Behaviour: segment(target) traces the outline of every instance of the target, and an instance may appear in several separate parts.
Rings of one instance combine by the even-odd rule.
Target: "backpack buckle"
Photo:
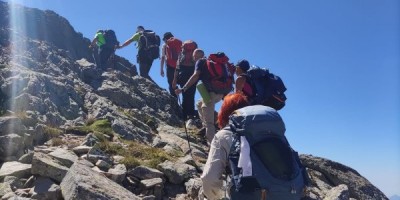
[[[291,194],[296,194],[297,192],[294,186],[292,184],[291,190]]]

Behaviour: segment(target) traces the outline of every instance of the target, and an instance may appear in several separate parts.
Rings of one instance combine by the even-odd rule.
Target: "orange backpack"
[[[175,68],[176,68],[178,59],[180,54],[182,50],[182,41],[176,38],[172,37],[166,41],[166,49],[167,65],[172,67]]]

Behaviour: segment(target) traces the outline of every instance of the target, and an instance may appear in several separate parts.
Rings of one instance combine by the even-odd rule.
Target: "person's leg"
[[[140,76],[141,76],[153,82],[154,82],[149,75],[149,72],[153,61],[145,60],[141,60],[139,64],[139,66]]]
[[[92,56],[93,54],[93,58],[97,68],[100,68],[100,59],[99,55],[100,51],[98,46],[96,45],[93,49]]]
[[[204,118],[204,114],[202,113],[204,113],[202,105],[203,105],[203,100],[201,99],[199,99],[196,104],[197,109],[198,109],[199,118],[201,121],[204,129],[206,126]]]
[[[182,94],[182,103],[183,115],[183,119],[185,120],[189,117],[194,115],[194,97],[196,90],[195,86],[193,86],[189,88],[184,92]]]
[[[167,79],[169,87],[169,91],[172,96],[177,97],[177,95],[175,94],[175,90],[176,89],[172,88],[172,83],[174,78],[175,68],[169,67],[167,64]]]
[[[139,63],[139,72],[140,76],[147,78],[146,73],[145,74],[146,70],[148,64],[146,62],[142,61]]]
[[[216,94],[212,92],[210,92],[210,97],[211,101],[208,103],[203,103],[202,105],[204,122],[206,130],[206,137],[208,142],[211,143],[212,140],[216,132],[215,127],[215,104],[219,102],[222,99],[223,95],[221,94]]]
[[[103,69],[103,58],[102,54],[104,54],[103,52],[103,48],[99,47],[98,48],[98,52],[97,50],[98,57],[98,61],[97,65],[98,63],[97,67],[101,69]]]
[[[186,90],[183,94],[183,98],[182,105],[184,113],[184,119],[186,119],[186,118],[194,115],[194,107],[195,103],[194,102],[194,98],[196,90],[196,84],[193,84],[191,87]],[[194,66],[181,66],[178,78],[178,82],[182,88],[185,84],[186,84],[194,72]]]
[[[152,59],[150,60],[145,61],[147,62],[147,64],[144,70],[146,71],[144,71],[146,75],[148,78],[149,79],[154,82],[150,77],[149,74],[150,70],[152,66],[153,60]]]
[[[192,117],[195,115],[194,110],[195,103],[194,101],[196,89],[195,85],[194,85],[189,88],[183,93],[183,99],[182,104],[184,112],[185,110],[186,117]]]
[[[107,67],[107,63],[109,58],[113,51],[112,50],[112,49],[104,47],[101,47],[100,50],[100,59],[101,67],[102,69],[106,69]]]

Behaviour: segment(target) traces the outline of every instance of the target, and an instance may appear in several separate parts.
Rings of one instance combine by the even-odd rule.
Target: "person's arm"
[[[161,59],[160,64],[160,73],[163,78],[164,76],[164,65],[166,58],[166,45],[165,43],[162,47]]]
[[[135,41],[137,42],[138,41],[140,37],[140,33],[135,33],[137,34],[134,34],[131,38],[127,40],[121,45],[116,48],[119,49],[120,49],[124,47],[129,45],[130,44]]]
[[[124,47],[129,45],[129,44],[133,42],[132,38],[131,37],[130,39],[126,40],[123,44],[117,47],[117,49],[120,49]]]
[[[199,80],[201,72],[197,70],[196,70],[186,83],[182,88],[177,88],[175,91],[176,95],[178,95],[183,92],[185,92],[185,91]],[[175,72],[175,76],[177,73],[177,69]],[[174,79],[175,81],[175,78]]]
[[[212,141],[209,152],[207,161],[204,167],[204,170],[201,176],[202,183],[203,187],[203,194],[206,195],[207,199],[221,199],[224,195],[224,191],[222,190],[223,184],[222,176],[225,171],[226,167],[228,163],[228,156],[232,142],[232,133],[226,130],[222,130],[217,132]]]
[[[200,77],[201,73],[204,69],[204,67],[206,60],[201,59],[197,61],[195,65],[195,71],[193,74],[182,88],[180,90],[179,88],[175,90],[175,92],[178,96],[182,91],[184,92],[190,87],[198,81]],[[179,66],[179,64],[176,70],[175,69],[175,73],[174,80],[176,84],[177,70]]]
[[[240,92],[242,92],[242,90],[246,81],[246,77],[242,76],[238,76],[235,82],[235,93]]]
[[[178,71],[180,66],[177,64],[177,67],[175,68],[174,75],[173,79],[172,84],[173,89],[177,88],[177,79],[179,71]]]

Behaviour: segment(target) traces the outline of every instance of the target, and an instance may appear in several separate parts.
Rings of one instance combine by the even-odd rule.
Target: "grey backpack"
[[[265,106],[259,105],[255,105],[239,109],[234,114],[230,116],[229,128],[233,133],[233,141],[229,155],[229,169],[233,185],[230,191],[232,200],[238,199],[253,200],[251,199],[286,200],[299,200],[303,195],[304,188],[309,184],[309,178],[305,168],[301,163],[299,159],[298,153],[291,148],[284,134],[285,130],[285,126],[280,116],[275,109]],[[246,155],[245,151],[248,152],[247,157],[246,166],[241,165],[239,159],[245,159]]]

